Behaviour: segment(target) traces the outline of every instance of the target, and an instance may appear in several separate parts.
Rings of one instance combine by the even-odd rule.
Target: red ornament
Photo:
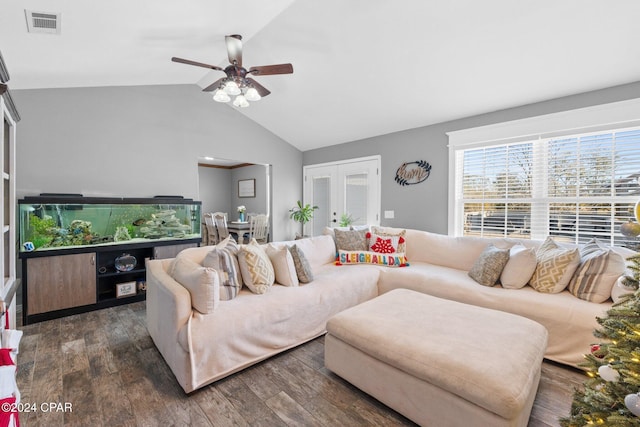
[[[592,354],[596,357],[601,359],[605,357],[603,356],[605,355],[593,354],[599,351],[601,347],[599,344],[593,344],[590,349]]]

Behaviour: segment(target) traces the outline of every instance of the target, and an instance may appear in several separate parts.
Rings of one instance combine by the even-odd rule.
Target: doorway
[[[325,227],[335,227],[340,226],[344,217],[352,220],[351,225],[379,225],[380,215],[380,166],[381,160],[380,156],[373,156],[363,158],[351,159],[335,162],[304,166],[303,171],[304,178],[303,201],[319,208],[315,210],[312,220],[305,226],[304,234],[320,235]]]

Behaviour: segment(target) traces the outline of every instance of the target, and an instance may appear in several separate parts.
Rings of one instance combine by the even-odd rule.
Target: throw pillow
[[[376,235],[384,238],[393,237],[397,236],[402,238],[398,244],[396,248],[396,252],[402,253],[406,253],[406,244],[405,240],[406,230],[386,227],[371,226],[371,231],[372,235]]]
[[[266,252],[270,259],[274,269],[276,282],[285,286],[299,286],[299,281],[294,262],[291,254],[286,246],[276,248],[268,246]]]
[[[386,254],[368,251],[345,251],[339,250],[335,264],[338,265],[363,264],[371,264],[392,267],[405,267],[409,265],[406,256],[402,253]]]
[[[192,307],[203,314],[207,314],[212,313],[219,303],[220,297],[219,281],[218,275],[214,269],[202,266],[186,258],[176,258],[173,262],[170,272],[173,278],[189,291],[191,298]]]
[[[368,245],[367,250],[372,252],[383,253],[389,254],[399,252],[398,248],[402,242],[403,244],[405,239],[401,236],[389,236],[391,235],[380,236],[376,234],[371,233],[367,233]]]
[[[212,250],[206,255],[203,261],[203,266],[215,269],[219,277],[220,289],[220,300],[230,300],[236,297],[240,291],[243,284],[237,256],[239,248],[237,244],[231,237],[227,237],[226,239],[214,246]]]
[[[579,248],[570,249],[562,248],[555,243],[552,238],[548,237],[538,249],[536,254],[537,264],[535,271],[530,281],[530,285],[536,290],[543,293],[558,293],[563,291],[567,286],[580,261]]]
[[[356,251],[367,251],[367,230],[345,230],[335,229],[334,232],[337,250]]]
[[[494,286],[497,282],[503,270],[509,259],[509,249],[500,249],[491,244],[489,244],[483,251],[472,267],[468,274],[474,280],[484,286]]]
[[[611,297],[612,289],[616,281],[625,271],[625,262],[621,255],[615,253],[612,249],[601,246],[596,239],[592,239],[580,249],[581,261],[579,266],[576,270],[569,284],[569,291],[578,298],[597,303],[603,302],[607,300]]]
[[[253,238],[250,243],[241,246],[238,255],[238,259],[242,276],[244,282],[251,291],[257,294],[263,294],[267,292],[273,284],[275,280],[275,274],[273,266],[265,251]]]
[[[537,264],[536,252],[535,248],[528,248],[521,244],[517,244],[510,248],[509,257],[508,261],[501,273],[500,278],[500,282],[503,288],[508,289],[519,289],[525,286],[531,278],[536,268]]]
[[[293,246],[288,247],[293,259],[298,279],[302,283],[308,283],[313,281],[313,273],[310,265],[304,253],[298,246],[294,244]]]

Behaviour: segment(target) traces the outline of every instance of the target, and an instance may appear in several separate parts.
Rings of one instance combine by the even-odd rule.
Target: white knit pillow
[[[171,267],[170,275],[178,282],[188,290],[191,295],[191,299],[192,307],[198,311],[204,314],[212,313],[217,306],[220,300],[219,280],[216,270],[201,265],[187,258],[181,257],[176,257]]]
[[[536,252],[535,248],[528,248],[521,244],[517,244],[510,248],[510,254],[509,259],[500,276],[500,282],[503,288],[510,289],[519,289],[525,286],[531,278],[537,266]]]
[[[266,248],[266,252],[271,261],[274,269],[276,282],[285,286],[299,286],[299,283],[293,258],[286,246],[278,248],[267,246]]]

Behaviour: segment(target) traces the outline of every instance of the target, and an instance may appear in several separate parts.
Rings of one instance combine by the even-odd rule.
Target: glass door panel
[[[375,225],[379,224],[380,179],[378,174],[379,166],[379,158],[349,162],[328,164],[317,166],[305,166],[304,171],[305,178],[304,195],[304,202],[318,207],[307,230],[314,235],[320,235],[325,227],[333,227],[338,226],[343,216],[350,216],[353,220],[352,225]]]
[[[331,190],[331,177],[315,177],[312,179],[313,191],[313,199],[310,205],[319,207],[314,213],[312,223],[312,235],[317,235],[322,234],[323,227],[329,227],[331,224],[331,208],[330,204]]]

